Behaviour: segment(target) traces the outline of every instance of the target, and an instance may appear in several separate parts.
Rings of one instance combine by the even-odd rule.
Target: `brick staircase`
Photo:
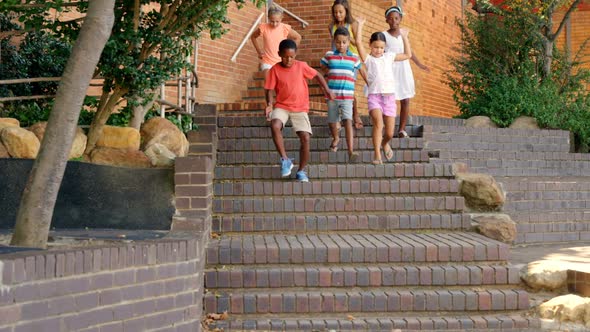
[[[538,322],[523,315],[529,307],[528,293],[520,288],[518,270],[508,264],[509,246],[472,232],[469,217],[463,213],[464,201],[458,193],[452,163],[431,163],[424,148],[423,127],[407,126],[411,139],[394,139],[395,161],[378,166],[366,163],[371,160],[370,125],[365,117],[365,129],[356,131],[355,143],[364,163],[348,164],[344,145],[337,153],[327,151],[330,141],[325,116],[312,116],[311,162],[308,168],[311,183],[298,183],[292,179],[281,179],[275,150],[267,123],[260,117],[234,116],[227,112],[217,120],[218,149],[215,176],[213,210],[213,230],[221,236],[211,240],[207,252],[205,313],[229,312],[229,319],[216,322],[209,327],[230,330],[389,330],[396,328],[411,330],[538,330]],[[298,157],[298,139],[288,126],[284,131],[286,149],[290,157]]]
[[[437,119],[421,118],[416,121],[424,124],[424,145],[431,155],[433,163],[463,162],[467,164],[472,172],[491,174],[502,184],[507,193],[507,202],[503,210],[517,223],[518,235],[516,243],[562,242],[582,240],[590,240],[590,154],[570,153],[570,137],[568,131],[556,130],[530,130],[466,128],[463,124],[463,120],[447,119],[442,123],[436,123]]]

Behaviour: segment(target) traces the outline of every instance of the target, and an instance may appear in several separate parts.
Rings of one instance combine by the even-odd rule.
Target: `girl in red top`
[[[281,59],[278,54],[280,42],[285,39],[291,39],[298,45],[301,40],[300,34],[293,30],[290,25],[282,23],[283,11],[275,6],[271,6],[268,11],[268,23],[262,23],[252,35],[251,40],[256,50],[260,60],[260,70],[264,72],[268,71],[273,65],[281,61]],[[260,46],[257,40],[261,36],[263,40],[263,47]]]

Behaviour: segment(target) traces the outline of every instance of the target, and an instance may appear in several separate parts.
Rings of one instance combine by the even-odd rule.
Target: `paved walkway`
[[[527,264],[536,261],[555,261],[568,266],[568,269],[574,269],[586,272],[590,272],[590,241],[578,241],[578,242],[547,244],[518,245],[512,247],[509,261],[514,265]]]

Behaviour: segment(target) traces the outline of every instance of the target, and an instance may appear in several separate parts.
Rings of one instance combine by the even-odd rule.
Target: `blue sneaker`
[[[309,182],[309,179],[305,171],[301,170],[296,173],[296,180],[300,182]]]
[[[281,176],[283,177],[287,177],[291,175],[291,171],[293,167],[293,163],[292,163],[291,159],[287,158],[288,159],[282,159],[281,157]]]

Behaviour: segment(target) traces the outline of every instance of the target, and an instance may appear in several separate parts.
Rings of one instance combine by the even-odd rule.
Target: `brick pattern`
[[[132,244],[91,248],[54,251],[32,251],[3,255],[0,267],[0,287],[0,331],[89,331],[142,330],[167,328],[171,331],[181,331],[177,324],[199,328],[202,309],[204,254],[203,238],[194,237],[143,242],[139,241]]]
[[[357,318],[353,320],[343,319],[340,315],[331,319],[323,315],[317,318],[301,319],[288,318],[284,319],[264,319],[256,320],[256,318],[231,321],[217,321],[214,327],[236,330],[264,330],[287,331],[331,330],[352,331],[390,331],[394,329],[411,330],[445,330],[460,331],[485,330],[493,332],[497,331],[508,332],[539,331],[541,325],[535,319],[516,315],[474,315],[462,317],[392,317],[390,313],[388,317],[364,318]]]
[[[241,268],[207,270],[205,285],[209,290],[217,289],[252,288],[318,287],[324,289],[331,287],[394,287],[417,286],[472,286],[495,285],[518,285],[520,280],[518,267],[498,265],[440,265],[418,266],[354,266],[346,267],[333,265],[335,266],[303,267],[261,267],[257,268],[247,267]]]
[[[373,289],[369,291],[342,290],[324,291],[299,291],[287,292],[279,291],[267,292],[260,290],[254,294],[250,292],[244,293],[234,291],[230,294],[222,292],[206,294],[204,300],[205,312],[227,312],[231,314],[269,314],[296,313],[305,314],[321,312],[327,315],[340,312],[361,313],[384,312],[412,312],[437,311],[454,312],[528,309],[528,295],[525,291],[503,290],[459,291],[437,290],[399,290],[391,289],[385,290]]]
[[[583,297],[590,297],[590,273],[587,271],[567,270],[567,280],[568,290],[570,293],[574,293],[579,295]]]
[[[314,263],[361,263],[422,262],[499,261],[508,259],[509,246],[474,233],[453,232],[449,233],[418,234],[408,233],[376,234],[329,234],[307,235],[244,235],[237,237],[223,237],[211,240],[207,250],[207,263],[212,265],[217,264],[291,264]]]
[[[422,214],[406,214],[398,212],[392,213],[387,212],[379,215],[371,214],[321,215],[259,215],[249,216],[231,215],[214,217],[212,223],[212,230],[216,232],[290,232],[297,233],[337,231],[379,231],[418,230],[471,230],[471,217],[467,214],[460,213]]]

